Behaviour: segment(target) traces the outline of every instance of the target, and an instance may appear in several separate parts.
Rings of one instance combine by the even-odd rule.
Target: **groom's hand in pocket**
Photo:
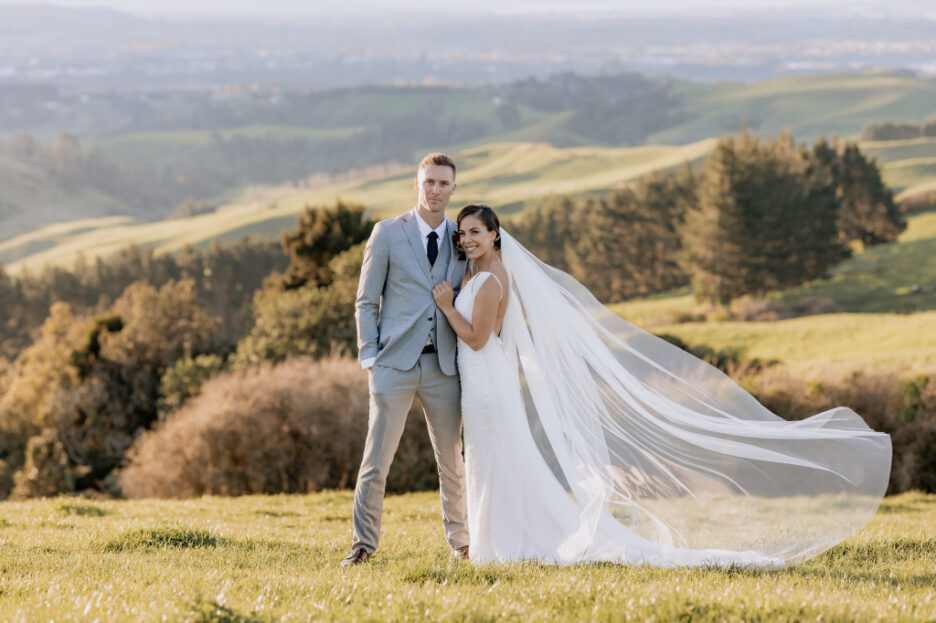
[[[438,307],[444,311],[453,307],[454,294],[451,282],[447,281],[442,281],[433,288],[433,296]]]

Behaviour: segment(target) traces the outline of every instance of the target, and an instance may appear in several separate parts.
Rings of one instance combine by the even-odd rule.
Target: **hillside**
[[[736,130],[743,121],[751,132],[772,136],[788,128],[799,141],[810,141],[821,135],[856,136],[865,123],[889,120],[922,120],[936,113],[936,81],[897,73],[797,75],[752,83],[699,84],[630,74],[599,76],[558,75],[551,78],[472,87],[437,86],[359,87],[320,91],[288,91],[272,95],[239,87],[221,94],[202,91],[98,94],[86,101],[72,102],[75,121],[63,120],[59,130],[75,132],[83,149],[98,154],[100,162],[82,165],[69,176],[62,176],[51,163],[40,166],[21,158],[1,157],[0,241],[57,221],[126,213],[144,221],[158,221],[170,215],[188,197],[215,205],[228,202],[250,185],[308,184],[308,180],[378,165],[409,165],[431,149],[460,152],[499,143],[544,143],[554,147],[689,145]],[[936,154],[930,141],[895,148],[881,145],[880,154],[891,163],[888,180],[899,192],[936,176]]]
[[[834,268],[830,278],[803,285],[772,297],[790,305],[809,296],[833,300],[845,313],[827,314],[767,322],[677,322],[679,317],[697,308],[694,298],[684,290],[643,300],[630,301],[613,306],[614,311],[630,321],[659,333],[675,335],[693,346],[702,345],[733,352],[745,359],[778,360],[801,368],[836,363],[851,366],[896,364],[922,368],[936,365],[936,211],[910,216],[907,228],[896,243],[879,245],[851,258]]]
[[[843,138],[856,137],[866,123],[875,120],[922,120],[936,112],[936,80],[919,78],[897,73],[872,73],[861,74],[826,74],[807,76],[791,76],[747,84],[685,85],[678,92],[688,103],[695,116],[689,121],[647,136],[647,142],[680,143],[737,130],[739,120],[744,119],[748,129],[759,134],[771,136],[790,129],[798,140],[809,141],[821,135],[837,134]]]
[[[208,245],[212,239],[233,240],[248,234],[275,237],[283,230],[294,227],[297,214],[307,205],[331,204],[338,198],[366,205],[377,217],[390,215],[407,210],[414,202],[413,171],[312,189],[275,188],[253,194],[259,196],[243,202],[228,204],[209,214],[152,223],[142,223],[129,218],[90,219],[77,223],[48,226],[0,243],[0,260],[12,274],[27,267],[34,270],[48,264],[70,266],[80,253],[89,258],[114,252],[130,244],[153,247],[161,251],[173,251],[187,244]],[[460,187],[453,200],[451,213],[469,201],[486,201],[506,215],[532,201],[556,194],[577,194],[602,191],[656,169],[675,166],[702,157],[714,143],[713,138],[681,147],[651,146],[628,148],[581,147],[563,149],[536,143],[503,143],[468,149],[455,155],[460,165],[458,180]]]
[[[46,263],[70,266],[80,252],[87,257],[107,254],[133,243],[169,252],[190,243],[205,246],[214,238],[231,241],[245,235],[273,237],[294,225],[296,216],[306,205],[331,204],[336,198],[365,204],[376,216],[387,216],[403,210],[413,201],[412,172],[406,165],[387,167],[396,173],[379,175],[380,167],[361,171],[348,182],[329,183],[326,175],[303,188],[292,186],[252,188],[241,200],[229,203],[210,213],[187,218],[147,223],[125,215],[55,224],[0,242],[0,262],[14,273],[25,267],[36,270]],[[455,154],[460,166],[458,181],[460,188],[453,199],[452,213],[469,201],[486,201],[507,216],[550,195],[566,194],[573,196],[601,193],[655,169],[673,167],[703,158],[715,143],[713,138],[682,146],[654,145],[628,148],[592,147],[558,148],[545,143],[507,142],[468,147]],[[912,164],[936,158],[936,139],[915,139],[904,141],[862,143],[861,147],[882,163],[884,180],[898,191],[906,188],[915,189],[936,183],[936,172]],[[60,210],[82,195],[60,195],[55,204]],[[119,147],[128,150],[144,149],[143,145],[130,140]],[[904,266],[893,276],[909,278]],[[929,248],[927,243],[920,248],[924,256]],[[179,140],[192,140],[192,135],[183,135]],[[920,263],[908,261],[911,270]],[[901,240],[910,241],[908,231]],[[255,132],[271,130],[255,128]]]

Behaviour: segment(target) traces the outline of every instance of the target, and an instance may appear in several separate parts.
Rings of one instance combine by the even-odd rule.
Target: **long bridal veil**
[[[501,334],[507,355],[516,362],[527,414],[538,448],[579,509],[579,528],[564,541],[560,550],[564,560],[602,559],[601,550],[625,531],[675,554],[701,550],[737,553],[738,562],[760,560],[770,567],[790,564],[812,557],[850,536],[870,520],[884,495],[890,471],[891,447],[889,435],[872,431],[854,411],[842,406],[800,421],[786,421],[769,411],[721,371],[611,313],[572,277],[541,262],[502,229],[502,259],[510,278],[510,297]]]

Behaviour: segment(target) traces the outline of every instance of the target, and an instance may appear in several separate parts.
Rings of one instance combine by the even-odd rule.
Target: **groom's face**
[[[444,212],[456,187],[454,180],[454,171],[448,166],[431,164],[420,168],[414,184],[418,194],[418,204],[420,208],[436,214]]]

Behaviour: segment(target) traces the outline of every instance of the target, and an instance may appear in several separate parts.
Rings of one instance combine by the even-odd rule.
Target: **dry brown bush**
[[[930,188],[915,192],[902,194],[897,201],[897,205],[904,214],[921,212],[936,209],[936,189]]]
[[[730,305],[731,319],[745,322],[774,321],[792,317],[792,312],[787,306],[778,301],[770,300],[761,296],[746,295],[733,300]]]
[[[323,488],[354,487],[367,428],[368,410],[367,373],[352,359],[333,356],[320,360],[298,357],[277,365],[267,364],[240,372],[225,373],[205,382],[199,395],[137,441],[129,453],[127,467],[120,472],[118,483],[127,497],[188,497],[206,494],[231,495],[315,491]],[[423,416],[417,401],[409,417],[387,484],[388,491],[410,491],[437,487],[436,467]]]
[[[859,413],[872,429],[890,434],[893,447],[893,461],[888,494],[917,489],[936,492],[936,370],[923,373],[911,373],[897,365],[874,369],[849,369],[831,365],[811,371],[808,376],[784,366],[775,366],[741,379],[744,385],[770,410],[787,419],[801,419],[837,406],[846,406]],[[922,389],[918,393],[907,392],[908,383]]]
[[[843,310],[834,299],[823,297],[805,297],[793,303],[793,315],[798,317],[823,314],[838,313]]]

